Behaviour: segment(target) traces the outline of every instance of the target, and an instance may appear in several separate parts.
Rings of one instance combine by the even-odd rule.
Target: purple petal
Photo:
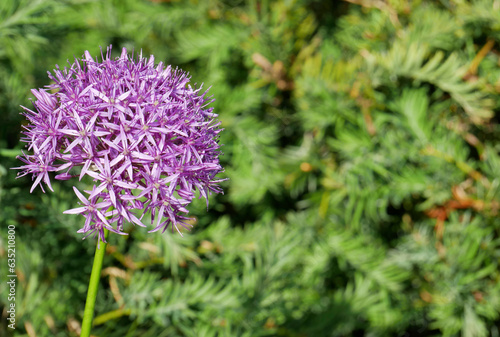
[[[63,214],[79,214],[84,212],[88,209],[85,207],[80,207],[78,208],[72,209],[64,211],[63,210]]]

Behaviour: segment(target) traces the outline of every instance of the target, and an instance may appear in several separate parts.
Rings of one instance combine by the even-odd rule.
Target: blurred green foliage
[[[55,193],[29,193],[30,180],[26,178],[15,180],[16,157],[23,145],[18,142],[22,121],[19,105],[31,106],[29,89],[49,84],[45,72],[88,50],[96,56],[100,48],[112,43],[117,54],[125,46],[191,72],[193,82],[212,87],[213,105],[222,122],[226,194],[212,198],[209,213],[201,200],[190,207],[197,220],[194,231],[184,236],[136,231],[130,224],[128,237],[111,237],[104,265],[93,334],[97,336],[290,336],[500,336],[500,220],[500,147],[499,136],[500,48],[500,3],[496,0],[461,1],[355,0],[340,2],[313,0],[210,0],[206,1],[116,0],[7,0],[0,3],[0,240],[2,332],[7,331],[6,311],[7,225],[16,225],[17,271],[17,336],[78,336],[95,244],[91,238],[82,242],[76,232],[83,219],[61,213],[77,204],[69,182],[55,183]]]

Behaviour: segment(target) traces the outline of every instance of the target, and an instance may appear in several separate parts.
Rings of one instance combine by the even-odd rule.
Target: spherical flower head
[[[169,226],[181,233],[179,227],[190,228],[187,206],[193,200],[196,191],[208,201],[208,194],[222,192],[216,175],[223,170],[219,162],[219,150],[218,137],[221,130],[212,108],[207,107],[213,100],[199,89],[191,87],[186,73],[160,63],[156,65],[153,56],[144,59],[141,52],[135,60],[124,47],[120,57],[111,59],[111,45],[105,56],[101,54],[102,62],[92,58],[88,51],[67,68],[61,70],[58,66],[49,76],[55,83],[44,89],[33,90],[35,111],[22,107],[29,123],[25,128],[23,140],[32,154],[23,153],[19,158],[24,163],[18,176],[31,174],[34,181],[31,191],[38,185],[43,189],[42,182],[52,189],[48,172],[58,172],[54,179],[65,180],[90,176],[94,182],[92,189],[82,193],[74,186],[74,190],[82,206],[63,212],[69,214],[82,214],[86,219],[79,233],[95,234],[104,242],[104,228],[121,235],[124,221],[145,227],[141,220],[148,210],[151,215],[152,232],[160,230],[165,231]]]

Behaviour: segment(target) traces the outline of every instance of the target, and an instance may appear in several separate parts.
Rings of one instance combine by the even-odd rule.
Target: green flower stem
[[[105,254],[106,244],[105,242],[100,242],[96,248],[94,260],[91,274],[89,284],[85,308],[83,317],[82,328],[80,337],[89,337],[92,325],[94,310],[98,287],[99,283],[103,260]],[[107,239],[109,230],[104,229],[105,239]]]

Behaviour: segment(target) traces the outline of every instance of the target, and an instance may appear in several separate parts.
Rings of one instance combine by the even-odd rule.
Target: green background
[[[500,220],[500,126],[500,1],[459,1],[350,0],[346,2],[310,0],[245,1],[239,0],[177,1],[5,0],[0,3],[0,307],[0,336],[7,330],[7,225],[16,226],[16,336],[78,336],[95,244],[92,238],[83,241],[77,232],[84,218],[61,213],[78,205],[70,181],[53,183],[55,192],[29,194],[30,178],[15,179],[16,158],[23,146],[19,141],[23,122],[20,105],[31,107],[31,90],[51,83],[45,73],[88,51],[96,57],[110,43],[117,55],[124,46],[190,72],[193,82],[209,87],[216,101],[212,104],[222,123],[224,182],[225,195],[211,196],[208,213],[203,199],[191,204],[189,214],[197,218],[194,230],[186,235],[149,233],[128,225],[129,236],[110,236],[96,308],[94,336],[292,336],[500,336]]]

